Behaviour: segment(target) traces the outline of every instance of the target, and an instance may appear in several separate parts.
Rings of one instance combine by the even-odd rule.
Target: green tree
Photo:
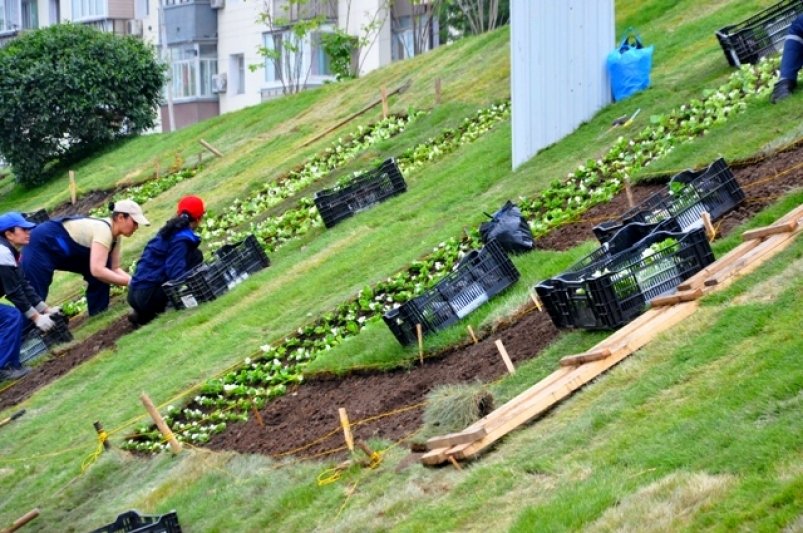
[[[133,135],[153,126],[165,79],[165,66],[158,61],[152,47],[132,37],[120,37],[85,26],[72,24],[61,24],[24,33],[0,50],[0,152],[11,165],[17,180],[28,187],[46,181],[49,169],[58,163],[67,163],[86,156],[114,140]]]
[[[509,23],[510,0],[445,0],[439,6],[441,39],[441,43],[449,42],[459,36],[480,34]]]

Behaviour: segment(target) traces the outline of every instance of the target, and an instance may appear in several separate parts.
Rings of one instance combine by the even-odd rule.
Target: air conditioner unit
[[[128,33],[133,36],[142,36],[143,32],[143,21],[138,19],[128,20]]]
[[[220,9],[224,8],[225,4],[225,0],[210,0],[210,7],[213,9]]]
[[[227,88],[227,77],[226,73],[220,73],[212,76],[212,92],[218,94],[225,93]]]

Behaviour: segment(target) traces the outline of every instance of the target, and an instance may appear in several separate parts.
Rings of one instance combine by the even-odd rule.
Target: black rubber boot
[[[796,87],[796,80],[782,79],[775,83],[770,100],[770,102],[774,104],[790,96]]]

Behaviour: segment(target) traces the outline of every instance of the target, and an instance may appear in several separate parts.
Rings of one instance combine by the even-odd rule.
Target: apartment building
[[[136,36],[154,45],[169,67],[169,85],[165,91],[166,104],[160,111],[162,130],[177,129],[216,115],[244,108],[285,94],[292,85],[310,89],[335,79],[321,44],[321,34],[340,28],[360,39],[362,44],[352,58],[353,68],[361,75],[392,62],[438,47],[438,25],[430,4],[407,0],[309,0],[301,5],[283,0],[0,0],[0,45],[25,30],[68,21],[92,25],[103,31]],[[292,25],[318,16],[323,23],[298,43],[293,41]],[[260,49],[281,50],[281,66],[261,53]],[[300,52],[290,53],[286,45],[289,41]]]

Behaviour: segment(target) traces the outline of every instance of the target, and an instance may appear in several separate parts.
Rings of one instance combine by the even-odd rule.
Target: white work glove
[[[35,320],[34,319],[35,324],[41,331],[46,332],[53,328],[55,325],[55,323],[49,315],[45,314],[39,314]]]
[[[60,306],[49,306],[46,311],[47,315],[51,315],[58,314],[62,311],[61,310]]]

